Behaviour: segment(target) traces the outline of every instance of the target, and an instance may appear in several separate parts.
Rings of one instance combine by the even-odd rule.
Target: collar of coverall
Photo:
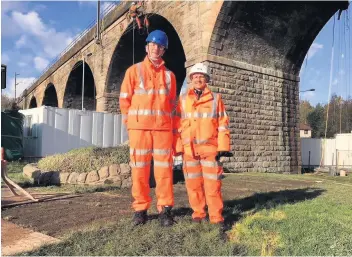
[[[211,91],[208,87],[207,85],[203,90],[203,93],[202,93],[200,98],[197,100],[200,100],[200,102],[204,102],[214,99],[214,97]],[[195,90],[194,86],[192,85],[191,85],[188,91],[188,94],[191,95],[193,94],[196,98],[197,95],[194,90]]]
[[[154,62],[149,58],[148,54],[147,54],[144,60],[145,64],[149,67],[153,68],[158,69],[163,66],[165,62],[164,61],[160,56],[160,59],[161,60],[160,63],[158,65],[154,64]]]

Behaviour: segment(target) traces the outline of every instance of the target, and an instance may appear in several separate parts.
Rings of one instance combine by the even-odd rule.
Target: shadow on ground
[[[270,192],[256,193],[248,197],[237,199],[224,201],[224,208],[223,215],[225,219],[225,222],[229,228],[236,222],[241,219],[244,214],[244,212],[251,211],[254,213],[264,209],[269,209],[277,207],[277,206],[290,203],[290,204],[307,200],[313,199],[317,197],[322,194],[325,190],[313,188],[305,188],[303,189],[282,190],[280,191]],[[175,208],[173,212],[175,216],[191,216],[192,212],[191,208]]]

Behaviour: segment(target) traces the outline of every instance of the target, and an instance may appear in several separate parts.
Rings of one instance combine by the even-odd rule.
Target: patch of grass
[[[122,220],[116,224],[99,228],[95,228],[81,232],[72,233],[60,244],[43,247],[37,251],[27,253],[30,255],[74,255],[87,256],[96,255],[113,256],[122,255],[127,256],[142,255],[157,256],[180,255],[234,255],[245,254],[244,249],[235,244],[222,242],[219,236],[219,232],[216,226],[208,224],[192,224],[188,216],[177,220],[177,224],[169,228],[160,227],[158,220],[149,221],[146,225],[135,228],[132,227],[129,219]]]
[[[75,149],[63,154],[52,155],[42,159],[38,163],[38,167],[43,170],[49,170],[64,172],[79,172],[77,173],[89,172],[93,170],[97,170],[104,166],[114,164],[129,163],[129,146],[123,146],[114,147],[108,148],[103,148],[91,147],[85,148]]]
[[[340,178],[330,179],[326,180],[321,183],[317,183],[315,187],[324,190],[320,195],[314,198],[299,202],[278,204],[268,202],[261,208],[257,208],[258,212],[247,211],[239,221],[232,228],[229,233],[232,242],[245,246],[248,251],[248,255],[278,256],[287,255],[352,255],[352,217],[351,213],[352,207],[352,199],[348,196],[352,195],[352,188],[348,183],[345,185],[338,184],[334,182]],[[318,176],[310,176],[310,179],[318,180]],[[279,175],[279,177],[285,177],[285,175]],[[298,177],[292,179],[298,179]]]
[[[7,171],[8,175],[10,173],[22,173],[23,169],[24,166],[28,164],[28,162],[20,161],[15,161],[11,162],[8,162],[7,165]]]
[[[94,226],[79,232],[73,232],[66,236],[60,244],[43,247],[27,254],[32,255],[115,255],[207,255],[259,255],[268,256],[275,255],[279,256],[288,255],[352,255],[352,197],[352,188],[347,182],[342,185],[339,181],[327,179],[320,183],[319,176],[291,175],[247,173],[248,174],[234,174],[225,178],[224,185],[228,191],[234,181],[239,180],[238,187],[243,189],[245,180],[259,182],[270,187],[268,192],[265,187],[261,193],[258,189],[252,194],[240,197],[234,194],[230,199],[225,201],[224,213],[236,221],[227,233],[230,239],[226,244],[220,240],[218,228],[208,223],[204,224],[193,224],[189,213],[185,216],[178,214],[176,218],[177,224],[169,228],[161,228],[157,220],[151,220],[144,226],[132,228],[129,219],[122,220],[117,223],[103,226]],[[278,191],[269,191],[275,180],[277,185],[289,181],[297,183],[296,188],[286,189],[284,184]],[[313,182],[298,184],[297,180]],[[174,212],[183,213],[175,206]],[[232,186],[234,193],[237,188]]]
[[[33,183],[31,179],[24,176],[23,175],[23,174],[18,172],[14,172],[12,173],[8,173],[8,177],[13,181],[22,187],[24,187],[24,188],[33,186]],[[1,183],[2,186],[6,184],[3,181],[2,180]]]

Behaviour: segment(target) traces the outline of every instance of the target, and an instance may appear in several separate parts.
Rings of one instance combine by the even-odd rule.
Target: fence
[[[331,166],[352,168],[352,133],[346,133],[344,134],[338,134],[332,139],[301,138],[301,148],[302,166],[306,168],[311,167],[323,166],[327,167]]]
[[[89,146],[108,147],[114,147],[128,141],[127,131],[122,122],[122,115],[89,111],[83,111],[72,109],[66,109],[43,106],[42,107],[19,111],[25,115],[23,145],[25,158],[39,158],[58,153],[63,153],[75,148],[80,148]]]

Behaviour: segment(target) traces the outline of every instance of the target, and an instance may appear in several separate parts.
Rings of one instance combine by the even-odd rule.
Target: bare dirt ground
[[[131,208],[132,199],[130,189],[119,189],[121,190],[93,193],[86,193],[73,198],[28,204],[9,208],[3,208],[2,213],[2,219],[10,221],[22,227],[27,228],[58,238],[73,230],[78,230],[95,223],[103,223],[116,222],[122,218],[131,217],[133,212]],[[287,180],[280,178],[273,178],[263,179],[263,177],[234,175],[231,174],[226,176],[223,182],[224,213],[225,219],[229,220],[233,222],[241,218],[240,214],[234,214],[226,212],[227,207],[238,206],[238,210],[245,211],[254,206],[261,206],[272,199],[282,198],[286,202],[304,200],[315,196],[321,192],[307,189],[313,185],[315,181],[293,180]],[[175,202],[174,213],[176,216],[191,215],[186,192],[185,183],[174,184]],[[154,189],[150,189],[153,200],[153,204],[149,214],[152,214],[150,218],[156,218],[155,197]],[[11,236],[16,239],[16,234]],[[5,235],[2,230],[3,239]]]

